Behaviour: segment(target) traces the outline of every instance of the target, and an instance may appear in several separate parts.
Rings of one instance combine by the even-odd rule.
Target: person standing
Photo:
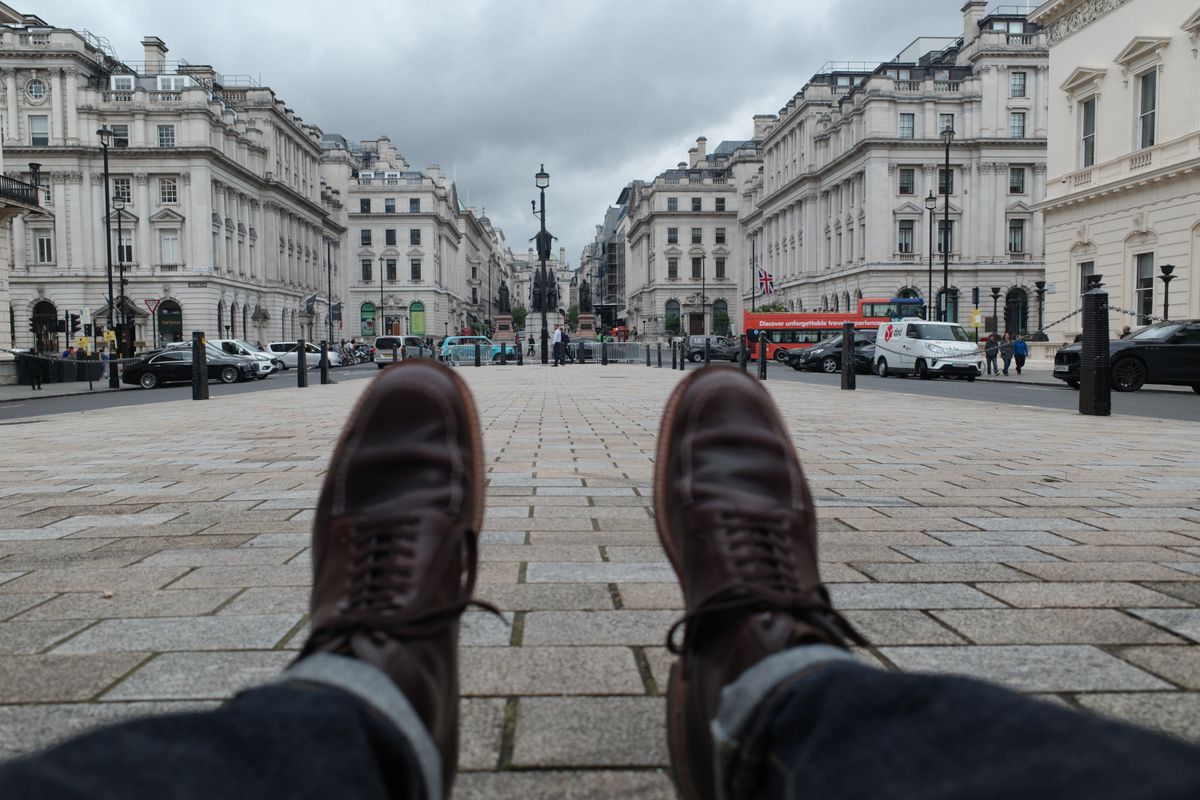
[[[28,377],[29,383],[31,390],[42,390],[41,365],[41,359],[33,353],[22,353],[17,356],[21,363]]]
[[[1022,335],[1018,334],[1013,345],[1016,373],[1020,375],[1029,353],[1029,349],[1028,344]]]
[[[1011,362],[1014,354],[1014,345],[1010,334],[1006,331],[999,345],[999,353],[1003,363],[1003,375],[1008,377]]]
[[[558,367],[562,358],[562,351],[563,347],[562,340],[562,333],[561,326],[556,324],[554,329],[553,336],[552,366]]]
[[[999,370],[997,364],[997,358],[999,346],[999,339],[996,332],[990,333],[985,341],[985,347],[986,367],[988,375],[999,374]]]

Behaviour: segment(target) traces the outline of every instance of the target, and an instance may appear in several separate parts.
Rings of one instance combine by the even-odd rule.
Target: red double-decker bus
[[[757,360],[760,343],[766,346],[768,359],[783,361],[787,350],[807,348],[827,338],[840,334],[844,323],[853,322],[856,329],[875,329],[879,323],[907,317],[924,317],[924,301],[918,298],[862,298],[854,312],[743,312],[743,329],[746,333],[749,351]]]

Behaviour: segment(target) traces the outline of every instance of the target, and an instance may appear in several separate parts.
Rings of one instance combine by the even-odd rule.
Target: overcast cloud
[[[775,113],[828,60],[881,60],[897,53],[917,35],[960,35],[962,0],[573,0],[554,2],[479,0],[347,0],[338,4],[305,0],[213,0],[170,4],[157,0],[9,1],[19,10],[37,14],[56,26],[87,29],[109,40],[121,59],[141,60],[141,37],[156,34],[170,47],[168,58],[210,64],[223,74],[250,74],[264,83],[307,121],[353,140],[388,134],[415,169],[435,163],[456,178],[460,194],[504,229],[511,247],[519,254],[537,228],[528,204],[536,195],[532,177],[543,161],[551,175],[547,221],[573,265],[612,201],[629,180],[649,178],[684,159],[697,136],[707,136],[711,150],[720,140],[750,138],[753,113]]]

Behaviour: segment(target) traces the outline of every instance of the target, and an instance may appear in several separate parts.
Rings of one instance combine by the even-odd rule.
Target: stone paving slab
[[[882,668],[958,672],[1200,741],[1200,489],[1199,424],[1138,418],[1084,418],[1072,413],[769,381],[815,489],[821,537],[821,571],[838,606],[875,644],[857,656]],[[63,461],[78,433],[51,420],[0,431],[0,676],[0,755],[27,751],[94,725],[144,712],[204,708],[282,669],[305,640],[311,575],[309,525],[337,429],[328,421],[343,419],[366,381],[289,391],[290,423],[265,431],[257,395],[92,411],[92,423],[113,433],[105,446]],[[673,657],[664,648],[667,630],[681,612],[682,597],[654,532],[651,479],[658,418],[677,371],[614,366],[565,370],[463,369],[480,399],[490,476],[476,595],[503,610],[505,621],[474,612],[464,621],[460,656],[462,755],[456,798],[669,798],[662,698]],[[944,443],[931,443],[925,429],[952,431]],[[139,442],[148,433],[160,444],[151,454]]]

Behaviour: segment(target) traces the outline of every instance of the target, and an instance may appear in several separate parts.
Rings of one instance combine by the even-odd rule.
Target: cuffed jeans
[[[713,778],[724,798],[880,798],[950,800],[989,798],[1194,799],[1200,796],[1200,749],[1161,735],[1025,697],[991,685],[964,678],[884,672],[859,663],[844,651],[821,644],[792,649],[763,660],[722,691],[718,717],[711,723],[718,759]],[[216,711],[147,718],[100,729],[33,756],[0,765],[0,796],[7,800],[171,798],[237,800],[241,798],[337,798],[341,800],[440,797],[440,767],[432,741],[399,691],[375,668],[335,656],[315,656],[284,674],[278,684],[247,691]]]

